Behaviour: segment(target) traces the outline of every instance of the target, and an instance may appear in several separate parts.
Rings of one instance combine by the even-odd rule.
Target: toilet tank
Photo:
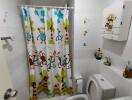
[[[115,97],[116,88],[106,79],[100,74],[95,74],[97,75],[93,75],[90,79],[88,85],[89,83],[88,88],[88,93],[91,99],[94,100],[92,99],[97,100],[107,100],[111,99]]]

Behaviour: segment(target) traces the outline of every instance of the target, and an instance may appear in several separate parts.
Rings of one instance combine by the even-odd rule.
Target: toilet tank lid
[[[99,86],[100,86],[102,90],[108,90],[115,89],[115,87],[106,79],[100,74],[97,74],[93,75],[93,76],[97,82]]]

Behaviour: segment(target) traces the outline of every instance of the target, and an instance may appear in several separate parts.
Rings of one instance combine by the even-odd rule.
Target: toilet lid
[[[99,86],[96,81],[94,77],[92,76],[90,76],[88,80],[87,85],[86,92],[91,100],[102,100],[101,95],[102,97],[102,91],[103,90],[99,89]]]
[[[89,98],[92,100],[99,100],[97,92],[96,86],[92,80],[89,85],[89,91],[88,89],[89,93]]]

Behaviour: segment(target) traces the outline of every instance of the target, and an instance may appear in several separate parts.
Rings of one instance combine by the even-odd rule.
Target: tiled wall
[[[22,4],[24,2],[21,0],[0,0],[0,13],[1,11],[0,18],[0,27],[2,27],[0,34],[13,34],[13,40],[8,40],[8,42],[3,41],[3,46],[5,53],[8,65],[12,80],[14,88],[18,90],[17,100],[28,100],[29,98],[28,79],[27,75],[28,77],[27,69],[26,52],[24,38],[23,31],[22,27],[21,20],[20,12],[17,6]],[[7,12],[6,22],[4,24],[3,19],[4,17],[2,13],[4,13]],[[6,29],[6,31],[2,31],[2,29]]]

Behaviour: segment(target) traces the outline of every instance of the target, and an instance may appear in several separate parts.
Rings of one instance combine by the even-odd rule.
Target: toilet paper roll
[[[83,85],[83,80],[82,79],[78,79],[77,82],[77,93],[82,93]]]

